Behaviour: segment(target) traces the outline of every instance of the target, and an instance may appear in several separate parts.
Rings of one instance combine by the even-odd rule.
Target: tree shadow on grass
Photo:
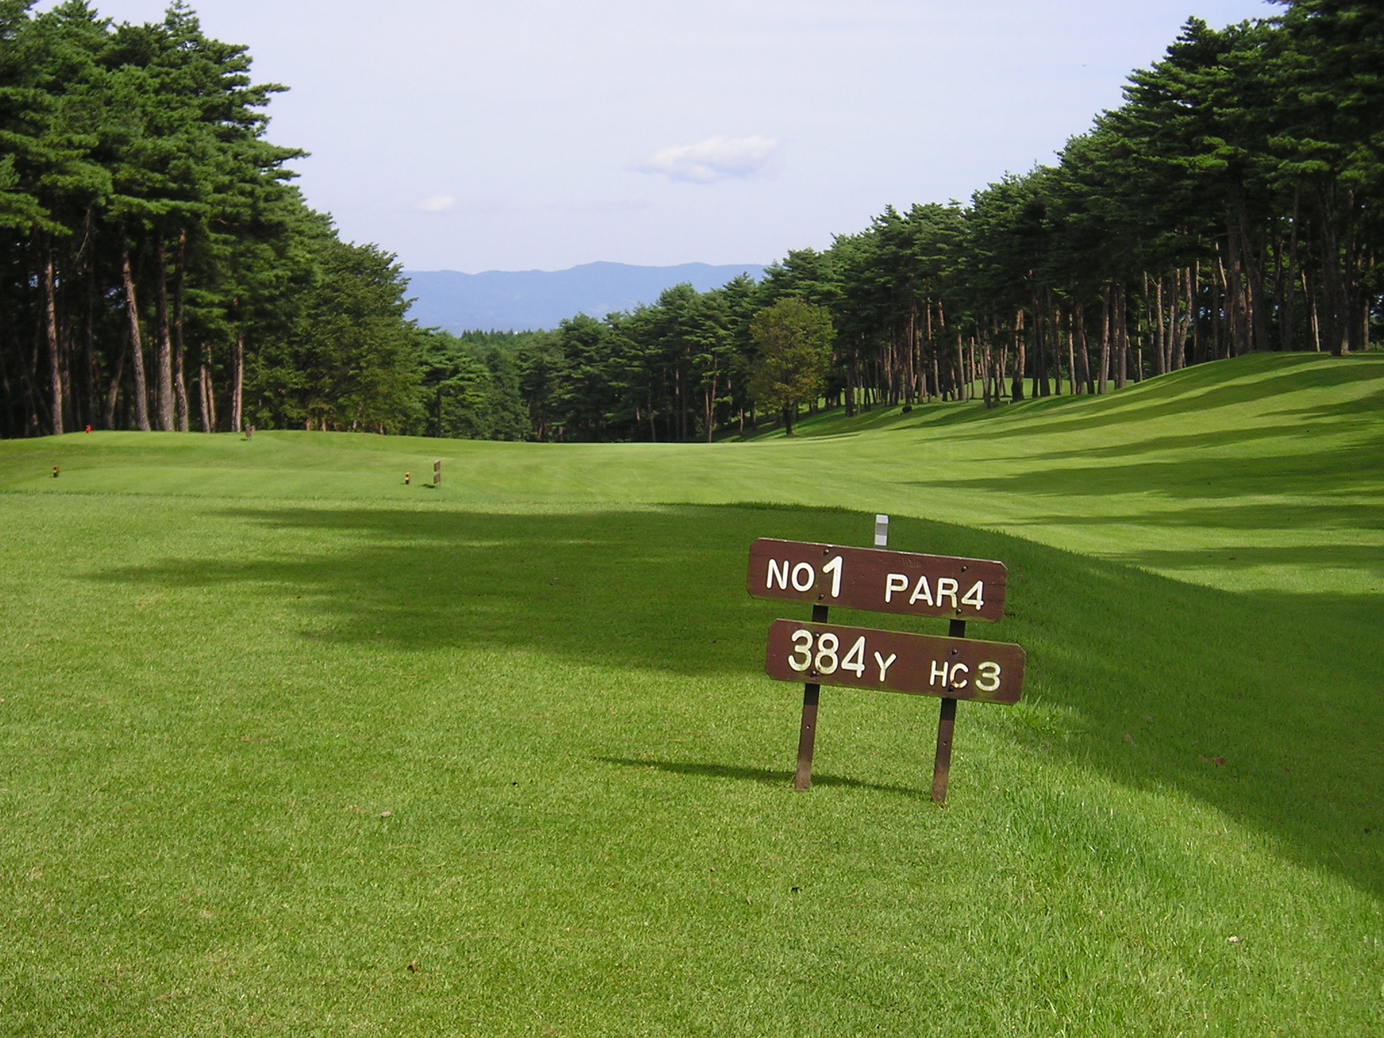
[[[1037,459],[1031,454],[1014,455],[994,460],[1023,463],[1052,462],[1069,459],[1079,460],[1132,458],[1156,453],[1216,450],[1232,446],[1241,449],[1252,443],[1266,446],[1276,441],[1297,449],[1278,454],[1302,454],[1305,435],[1318,436],[1342,433],[1349,434],[1361,429],[1358,418],[1345,416],[1329,419],[1322,416],[1324,412],[1319,411],[1312,414],[1314,419],[1310,428],[1306,430],[1297,423],[1250,426],[1139,439],[1122,438],[1103,446],[1086,446],[1064,451],[1045,450]],[[1384,399],[1373,408],[1361,408],[1360,412],[1384,410]],[[1373,445],[1365,441],[1365,448]],[[1237,455],[1237,463],[1243,455]]]
[[[1384,788],[1380,676],[1384,672],[1379,623],[1342,624],[1340,595],[1239,595],[1190,585],[1012,537],[897,516],[891,532],[897,548],[1004,560],[1010,569],[1006,619],[985,637],[1024,644],[1029,660],[1026,699],[992,724],[1041,753],[1070,758],[1126,784],[1155,791],[1178,789],[1274,837],[1285,856],[1343,875],[1363,889],[1384,894],[1380,790]],[[238,558],[226,559],[220,542],[195,556],[100,572],[94,578],[112,585],[168,586],[257,597],[299,626],[300,637],[414,652],[468,645],[505,659],[506,651],[538,651],[559,660],[711,678],[760,672],[767,623],[776,615],[803,615],[790,604],[753,600],[744,591],[748,546],[757,537],[866,544],[872,517],[829,509],[704,506],[556,514],[495,514],[393,509],[246,507],[224,515],[245,528],[246,545]],[[665,760],[652,747],[648,757],[610,755],[611,764],[656,767],[673,773],[777,782],[782,774],[711,762]],[[908,630],[900,617],[846,616],[845,623]],[[1368,617],[1371,602],[1361,600],[1346,612]],[[856,784],[824,774],[819,786]]]
[[[549,514],[313,507],[240,508],[221,512],[222,517],[260,529],[256,549],[228,556],[220,545],[208,546],[206,557],[174,559],[101,572],[101,581],[212,590],[232,587],[255,589],[299,618],[301,636],[317,641],[383,645],[417,653],[471,644],[531,648],[579,662],[620,664],[685,675],[741,674],[763,665],[763,642],[770,620],[784,612],[785,604],[753,600],[744,589],[749,545],[760,535],[864,543],[874,521],[840,509],[808,509],[750,504],[739,506],[679,506]]]
[[[1384,643],[1375,635],[1384,623],[1384,606],[1379,596],[1295,591],[1233,593],[1183,583],[1115,563],[1034,547],[1009,568],[1018,631],[1005,633],[1026,647],[1030,662],[1032,704],[1075,708],[1083,725],[1062,735],[1020,716],[1002,715],[1017,737],[1046,752],[1060,749],[1130,785],[1154,791],[1172,786],[1236,819],[1275,835],[1285,856],[1344,875],[1363,890],[1384,894],[1384,757],[1378,750],[1384,743]],[[1215,552],[1188,552],[1182,562],[1214,567]]]
[[[992,412],[964,437],[991,440],[1007,435],[1035,439],[1169,417],[1184,419],[1190,414],[1205,413],[1219,408],[1261,401],[1272,401],[1276,396],[1308,388],[1331,389],[1373,382],[1384,376],[1384,366],[1374,357],[1353,357],[1344,363],[1316,354],[1254,355],[1216,364],[1203,364],[1165,375],[1148,384],[1101,396],[1049,397],[1009,405]],[[1325,409],[1334,416],[1368,411],[1369,404],[1348,398]],[[1017,428],[1006,428],[1022,419],[1031,418],[1035,410],[1060,410],[1073,409],[1070,417],[1054,414],[1039,427],[1025,420]],[[1234,438],[1233,429],[1225,434]]]
[[[1004,475],[949,479],[948,486],[1040,497],[1084,497],[1103,498],[1116,494],[1143,494],[1169,498],[1233,498],[1249,493],[1261,496],[1268,487],[1274,494],[1350,492],[1365,493],[1379,488],[1382,477],[1379,445],[1370,443],[1334,451],[1331,471],[1341,473],[1334,486],[1319,454],[1308,452],[1283,456],[1239,457],[1231,464],[1219,459],[1132,461],[1125,464],[1105,464],[1096,469],[1085,466],[1038,466]],[[916,481],[904,484],[936,489],[935,481]]]
[[[1263,546],[1250,544],[1195,550],[1143,549],[1126,553],[1120,559],[1161,572],[1200,571],[1216,568],[1231,572],[1244,569],[1281,570],[1287,566],[1313,572],[1324,586],[1343,576],[1355,585],[1362,574],[1371,578],[1373,591],[1384,590],[1384,550],[1370,554],[1358,547],[1347,545],[1317,545],[1306,543],[1296,546]],[[1337,595],[1324,602],[1312,601],[1316,596],[1300,596],[1279,592],[1274,596],[1285,603],[1299,597],[1307,597],[1304,607],[1320,611],[1346,612],[1364,615],[1373,610],[1376,619],[1381,619],[1384,609],[1377,597],[1358,595]]]

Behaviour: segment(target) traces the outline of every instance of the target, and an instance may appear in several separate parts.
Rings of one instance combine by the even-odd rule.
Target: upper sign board
[[[1007,571],[1003,563],[994,561],[762,538],[751,544],[746,587],[751,596],[890,613],[989,621],[999,620],[1003,612]]]

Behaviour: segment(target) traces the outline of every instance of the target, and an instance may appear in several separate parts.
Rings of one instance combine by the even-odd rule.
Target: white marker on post
[[[874,547],[881,548],[887,547],[888,541],[888,532],[889,516],[884,514],[877,514],[875,518]]]

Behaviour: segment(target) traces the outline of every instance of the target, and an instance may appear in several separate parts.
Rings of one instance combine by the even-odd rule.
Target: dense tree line
[[[908,406],[930,399],[1016,399],[1060,393],[1096,393],[1200,361],[1266,349],[1362,350],[1372,343],[1384,298],[1377,260],[1384,235],[1384,6],[1361,0],[1284,0],[1280,17],[1214,29],[1191,18],[1159,63],[1129,75],[1123,104],[1066,144],[1055,163],[984,186],[967,201],[891,207],[826,250],[792,250],[757,283],[744,276],[708,293],[677,285],[650,305],[598,319],[577,314],[550,332],[449,334],[419,330],[406,319],[406,284],[392,255],[338,240],[329,218],[311,211],[290,183],[293,150],[268,143],[266,107],[279,86],[252,84],[247,48],[208,39],[182,0],[157,25],[112,25],[81,0],[35,15],[30,0],[0,0],[0,435],[31,435],[83,427],[230,430],[250,424],[540,440],[695,440],[773,420],[790,425],[801,406]]]
[[[1369,347],[1384,296],[1377,260],[1384,241],[1384,5],[1346,0],[1293,0],[1279,18],[1216,29],[1191,18],[1160,63],[1130,74],[1122,107],[1097,116],[1090,131],[1067,142],[1056,163],[985,186],[964,204],[916,204],[904,213],[888,207],[861,232],[837,236],[831,249],[791,251],[757,286],[741,281],[700,296],[685,285],[669,291],[653,306],[598,322],[584,316],[568,320],[526,362],[523,390],[537,437],[690,439],[755,422],[757,404],[779,417],[754,378],[763,358],[749,327],[755,313],[790,295],[829,312],[835,336],[821,401],[847,409],[983,396],[986,402],[1062,393],[1095,393],[1198,362],[1257,350],[1312,349],[1340,354]]]
[[[81,0],[34,15],[31,0],[0,0],[0,435],[15,436],[93,427],[208,431],[254,424],[400,432],[421,420],[418,359],[423,339],[404,317],[406,284],[393,258],[376,248],[341,243],[328,218],[310,210],[292,185],[287,163],[302,153],[267,142],[265,106],[281,86],[252,83],[247,48],[209,39],[188,5],[175,1],[160,24],[114,25]]]

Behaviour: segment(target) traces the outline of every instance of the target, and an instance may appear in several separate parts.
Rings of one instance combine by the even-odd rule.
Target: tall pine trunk
[[[1167,336],[1167,329],[1164,310],[1163,275],[1159,275],[1154,279],[1152,288],[1153,298],[1149,300],[1149,280],[1146,272],[1144,276],[1146,305],[1156,315],[1153,329],[1155,362],[1155,375],[1162,375],[1168,373]]]
[[[174,389],[177,429],[182,432],[189,431],[190,422],[189,405],[185,373],[186,356],[184,336],[185,298],[185,277],[187,230],[182,228],[179,233],[177,264],[174,289],[172,328],[173,335]]]
[[[44,316],[45,334],[50,360],[51,426],[53,434],[60,435],[65,431],[63,415],[64,392],[63,367],[57,321],[55,267],[50,239],[43,235],[43,256]]]
[[[959,381],[958,400],[965,400],[969,398],[971,391],[969,374],[966,363],[966,354],[961,332],[958,326],[955,337],[956,345],[956,359]]]
[[[1024,399],[1023,379],[1026,365],[1024,311],[1020,308],[1015,315],[1014,337],[1015,361],[1011,381],[1011,398],[1013,402],[1018,402]]]
[[[233,363],[231,412],[231,427],[233,431],[239,432],[243,427],[243,388],[245,353],[243,332],[237,329],[233,350]]]
[[[1173,337],[1174,341],[1170,348],[1170,368],[1175,371],[1185,367],[1188,345],[1195,328],[1195,276],[1192,268],[1185,268],[1178,273],[1182,279],[1184,291],[1182,313],[1174,323]]]
[[[199,413],[203,433],[212,433],[216,427],[215,400],[210,367],[211,358],[209,344],[203,343],[200,350],[201,358],[198,373],[198,391]]]
[[[1111,291],[1110,284],[1102,285],[1101,294],[1102,300],[1101,321],[1102,319],[1099,367],[1099,376],[1097,390],[1098,394],[1104,394],[1107,390],[1110,366],[1111,346],[1110,339],[1111,317]]]
[[[1116,389],[1124,389],[1129,377],[1129,323],[1125,308],[1125,284],[1121,281],[1116,287],[1116,313],[1114,313],[1114,335],[1116,335]]]
[[[1078,304],[1075,308],[1074,320],[1075,324],[1075,334],[1078,339],[1078,356],[1081,367],[1082,376],[1082,382],[1088,395],[1094,395],[1095,391],[1094,381],[1090,363],[1089,348],[1087,338],[1085,308]]]
[[[913,404],[915,387],[915,359],[918,349],[919,334],[918,323],[918,309],[917,300],[910,300],[910,307],[907,322],[906,341],[901,378],[903,389],[903,404],[908,405]]]
[[[126,304],[132,365],[132,377],[135,401],[136,424],[139,431],[150,431],[146,374],[135,287],[128,245],[122,249],[122,279]]]
[[[1076,304],[1068,311],[1067,340],[1068,382],[1070,395],[1074,396],[1078,395],[1078,388],[1075,349]]]
[[[164,431],[172,431],[176,428],[174,416],[172,345],[166,278],[166,258],[162,236],[155,231],[155,253],[156,355],[155,359],[156,377],[156,409],[159,428]]]

